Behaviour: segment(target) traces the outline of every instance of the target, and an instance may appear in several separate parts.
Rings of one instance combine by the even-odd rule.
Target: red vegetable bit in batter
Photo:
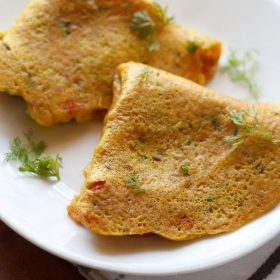
[[[94,190],[98,190],[104,188],[106,182],[104,181],[96,181],[98,182],[91,183],[88,188],[94,191]]]
[[[65,102],[63,106],[65,110],[67,110],[68,113],[72,115],[73,114],[77,111],[78,107],[78,104],[74,101],[69,101]]]

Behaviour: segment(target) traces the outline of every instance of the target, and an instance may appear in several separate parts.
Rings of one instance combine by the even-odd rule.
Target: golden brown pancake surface
[[[114,103],[106,118],[106,122],[102,137],[94,153],[93,159],[85,171],[85,183],[79,195],[74,198],[67,211],[71,217],[95,233],[118,236],[153,233],[175,240],[185,240],[234,230],[272,209],[280,201],[280,167],[279,146],[280,132],[279,127],[280,119],[279,108],[266,105],[252,105],[229,98],[184,79],[157,69],[134,63],[119,65],[114,85]],[[230,117],[233,112],[257,118],[256,132],[250,121],[242,128],[234,123]],[[239,141],[225,143],[225,136],[239,137]]]
[[[220,43],[205,36],[186,29],[173,23],[165,25],[159,20],[156,6],[151,1],[138,0],[32,0],[12,27],[0,36],[0,92],[7,92],[14,95],[20,95],[26,101],[30,115],[41,125],[48,126],[58,122],[66,122],[73,118],[79,121],[84,121],[92,118],[102,110],[108,109],[111,104],[113,74],[118,64],[129,61],[137,61],[152,65],[190,79],[202,84],[214,74],[221,49]],[[131,22],[135,14],[140,11],[148,13],[155,23],[157,32],[156,39],[160,49],[150,52],[148,40],[140,38],[138,32],[131,30]],[[195,53],[190,53],[187,49],[187,44],[194,40],[199,41],[199,46]]]

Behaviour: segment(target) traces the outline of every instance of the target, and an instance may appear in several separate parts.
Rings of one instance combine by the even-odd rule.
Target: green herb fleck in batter
[[[130,187],[131,188],[132,188],[134,193],[137,194],[144,192],[145,192],[145,191],[144,187],[143,189],[139,182],[139,176],[135,173],[130,176],[124,179],[124,183]]]
[[[182,173],[185,175],[189,175],[189,166],[186,164],[182,164],[180,168],[181,168]]]
[[[196,41],[188,41],[187,43],[187,47],[186,47],[188,52],[191,54],[195,54],[199,47],[199,43]]]

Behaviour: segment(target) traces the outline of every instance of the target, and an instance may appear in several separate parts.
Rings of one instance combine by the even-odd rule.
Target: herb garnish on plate
[[[59,170],[62,166],[62,159],[58,154],[54,157],[50,156],[41,156],[47,147],[47,146],[43,141],[35,142],[33,140],[33,131],[28,131],[30,132],[24,133],[25,143],[23,143],[22,139],[19,137],[14,138],[10,143],[10,151],[5,154],[5,161],[19,163],[19,168],[17,169],[21,172],[26,172],[34,174],[45,178],[54,177],[58,180],[60,180]]]
[[[260,88],[258,84],[255,80],[254,73],[257,65],[256,56],[259,53],[255,50],[248,50],[243,56],[239,55],[237,50],[231,48],[227,59],[227,63],[221,67],[221,71],[228,74],[231,80],[235,82],[239,82],[245,85],[248,89],[251,95],[254,100],[258,100],[260,93]]]

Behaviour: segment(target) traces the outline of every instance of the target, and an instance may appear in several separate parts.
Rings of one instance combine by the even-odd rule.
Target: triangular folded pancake
[[[266,105],[251,105],[224,96],[184,79],[154,68],[135,63],[127,63],[119,66],[115,82],[114,103],[106,118],[106,122],[102,137],[94,153],[93,159],[85,171],[85,183],[79,195],[74,198],[67,210],[72,218],[96,233],[115,236],[153,233],[175,240],[186,240],[207,235],[233,231],[274,207],[280,201],[280,159],[279,155],[280,123],[280,113],[279,108]],[[254,121],[258,119],[257,125],[243,123],[240,121],[254,114]],[[231,113],[236,115],[235,125],[231,119]]]
[[[214,74],[221,49],[220,43],[208,37],[183,28],[173,23],[164,25],[164,11],[152,2],[143,0],[32,0],[16,22],[5,34],[0,34],[0,92],[7,92],[14,95],[22,96],[27,103],[30,116],[43,126],[49,126],[58,122],[66,122],[73,118],[79,121],[89,120],[111,105],[113,75],[116,67],[121,63],[129,61],[139,61],[171,72],[190,79],[202,84]],[[139,25],[143,28],[147,20],[151,20],[155,26],[156,34],[145,29],[143,34],[131,23],[136,13]],[[158,50],[150,51],[151,37],[159,46]]]

